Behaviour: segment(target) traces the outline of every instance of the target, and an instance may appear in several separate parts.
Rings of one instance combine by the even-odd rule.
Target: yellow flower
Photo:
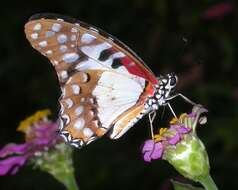
[[[170,121],[170,125],[176,124],[178,120],[178,119],[174,117],[174,119],[173,117]]]
[[[159,133],[159,134],[154,135],[154,141],[157,142],[158,142],[164,139],[163,135],[167,130],[167,128],[160,128]]]
[[[44,109],[46,110],[40,110],[38,111],[34,114],[25,119],[26,120],[21,121],[17,129],[17,131],[21,131],[20,132],[26,133],[26,132],[29,128],[31,126],[35,124],[41,120],[47,120],[47,115],[48,117],[51,113],[52,112],[48,109]]]
[[[183,120],[188,116],[187,113],[182,113],[177,120],[177,118],[172,118],[170,121],[170,125],[173,125],[179,123],[177,122],[182,123],[183,123]]]

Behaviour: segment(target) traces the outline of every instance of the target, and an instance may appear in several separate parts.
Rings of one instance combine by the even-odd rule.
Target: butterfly
[[[111,139],[118,139],[124,134],[140,119],[145,115],[155,111],[161,106],[169,105],[169,100],[177,96],[184,96],[180,94],[170,96],[177,83],[177,76],[172,73],[157,78],[138,55],[127,46],[116,38],[100,29],[75,19],[64,16],[53,14],[36,14],[31,17],[25,26],[25,34],[32,47],[48,58],[56,70],[62,93],[59,101],[61,108],[59,113],[60,129],[61,136],[72,145],[79,148],[87,144],[108,133]]]

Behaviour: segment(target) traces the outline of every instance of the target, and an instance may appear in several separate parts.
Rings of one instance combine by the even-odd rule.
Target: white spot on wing
[[[71,39],[70,37],[71,41],[75,41],[77,38],[78,37],[77,36],[75,34],[71,35]]]
[[[67,36],[65,34],[61,34],[57,37],[57,41],[61,44],[66,42],[67,40]]]
[[[87,46],[85,46],[81,47],[81,51],[88,56],[95,59],[98,59],[100,55],[103,50],[108,49],[112,47],[109,43],[105,42],[102,43],[97,45]]]
[[[80,56],[76,53],[67,53],[62,56],[62,60],[66,62],[67,63],[72,63],[76,61],[79,57]]]
[[[86,59],[88,60],[83,61],[76,65],[75,69],[79,71],[82,71],[90,69],[106,69],[103,65],[96,61],[90,58]]]
[[[114,59],[121,58],[125,57],[125,54],[121,52],[117,52],[113,54],[107,59],[107,60],[103,62],[103,64],[111,67],[112,63],[113,63]],[[116,70],[118,70],[117,68]]]
[[[81,40],[82,43],[88,44],[95,40],[96,38],[96,37],[90,34],[86,33],[82,35]]]
[[[64,79],[68,78],[68,74],[67,71],[61,71],[60,75],[62,79]]]
[[[65,45],[61,45],[60,48],[59,48],[62,53],[66,52],[67,50],[67,46]]]
[[[78,32],[78,28],[73,27],[71,30],[72,33],[74,33]]]
[[[75,84],[71,86],[74,94],[77,95],[80,93],[80,89],[79,85],[78,85]]]
[[[37,23],[33,28],[34,31],[38,31],[41,30],[42,26],[40,23]]]
[[[84,127],[85,123],[85,120],[82,118],[78,118],[75,123],[74,125],[74,129],[75,128],[79,130],[80,130]]]
[[[75,113],[77,117],[78,116],[83,112],[83,106],[79,106],[75,109]]]
[[[122,52],[117,52],[113,54],[112,57],[115,58],[121,58],[125,57],[125,54]]]
[[[57,60],[53,60],[52,63],[55,67],[56,64],[57,66],[59,62]]]
[[[91,109],[88,114],[92,117],[94,116],[94,113]]]
[[[54,23],[52,26],[52,31],[57,32],[59,32],[62,27],[61,24],[57,23]]]
[[[55,32],[51,31],[46,31],[45,33],[45,37],[48,37],[46,38],[54,36]]]
[[[49,50],[47,51],[46,52],[47,55],[52,55],[53,53],[53,51],[51,50]]]
[[[42,48],[47,46],[48,45],[47,41],[41,41],[40,43],[39,41],[39,46],[42,47]]]
[[[90,137],[95,133],[89,128],[84,128],[83,133],[86,137]]]
[[[31,33],[31,38],[34,40],[38,39],[38,33],[33,33],[32,35]]]

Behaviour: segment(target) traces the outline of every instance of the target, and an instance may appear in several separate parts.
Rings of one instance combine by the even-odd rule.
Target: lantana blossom
[[[149,162],[153,160],[160,159],[166,160],[172,165],[184,176],[188,178],[193,180],[198,181],[204,177],[204,176],[208,176],[210,168],[207,153],[203,144],[197,136],[196,132],[196,128],[198,124],[205,124],[207,120],[205,116],[200,115],[208,111],[200,105],[193,106],[192,112],[188,114],[186,113],[181,114],[179,118],[174,118],[170,121],[169,128],[161,128],[158,134],[155,134],[153,139],[146,140],[143,146],[142,151],[144,161]]]
[[[32,158],[40,152],[49,149],[53,147],[58,143],[62,142],[61,137],[57,134],[58,126],[57,122],[53,122],[48,119],[50,112],[49,110],[43,110],[35,112],[36,113],[22,121],[17,129],[17,131],[23,132],[25,135],[25,142],[21,144],[10,143],[4,146],[0,151],[0,175],[4,175],[9,174],[13,175],[18,171],[21,166],[25,165],[28,160]]]
[[[164,152],[167,148],[171,148],[184,139],[185,135],[193,131],[193,125],[191,124],[197,123],[199,118],[200,114],[204,112],[207,112],[207,110],[198,106],[194,107],[193,111],[189,114],[185,113],[181,114],[179,118],[173,118],[170,122],[170,127],[168,128],[162,128],[160,129],[158,134],[155,134],[153,139],[146,140],[143,146],[142,151],[144,158],[145,162],[149,162],[154,159],[158,159],[162,158]]]

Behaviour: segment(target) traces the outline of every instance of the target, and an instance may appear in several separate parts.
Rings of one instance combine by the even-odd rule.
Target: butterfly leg
[[[167,104],[173,115],[176,119],[178,119],[171,105],[169,104],[171,103],[167,103]]]
[[[194,105],[198,105],[197,104],[182,94],[180,93],[176,94],[175,95],[170,97],[166,99],[166,101],[171,100],[177,97],[180,97],[186,101],[184,102],[186,102],[194,106]]]
[[[153,126],[153,122],[156,116],[156,112],[154,111],[153,111],[149,113],[149,118],[150,126],[151,134],[151,138],[154,139],[154,133]]]

